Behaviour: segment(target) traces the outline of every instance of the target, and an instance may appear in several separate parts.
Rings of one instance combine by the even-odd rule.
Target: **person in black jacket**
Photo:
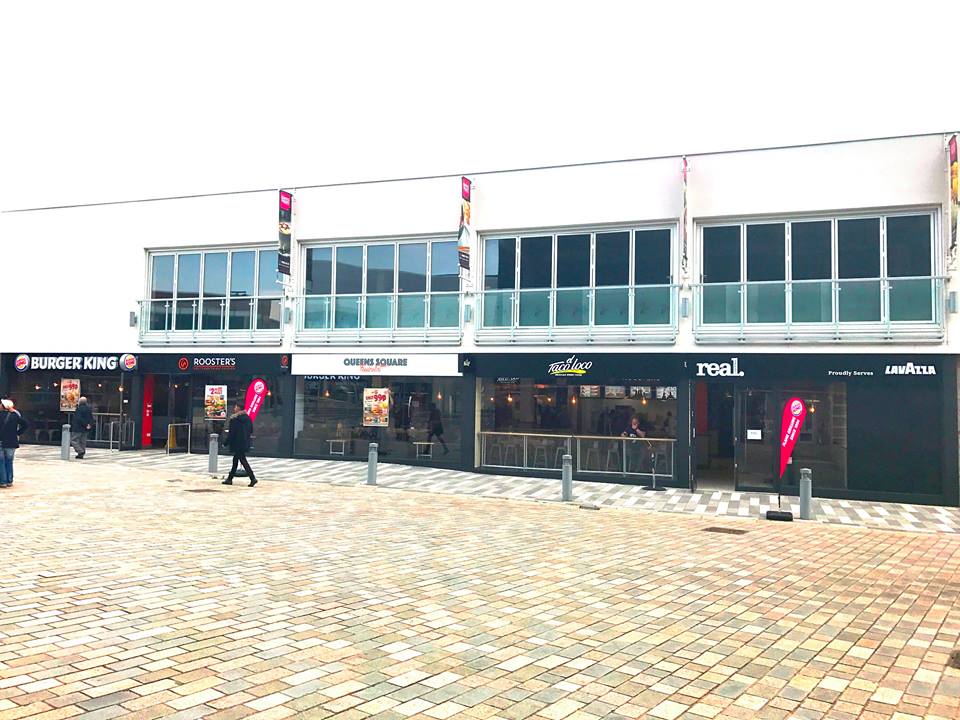
[[[13,466],[15,451],[19,446],[19,436],[27,429],[28,424],[16,410],[12,401],[4,398],[0,404],[0,488],[8,488],[12,486],[14,475]]]
[[[252,420],[239,403],[234,404],[234,413],[230,418],[227,433],[226,444],[233,454],[232,467],[227,477],[222,483],[226,485],[231,485],[239,464],[241,464],[250,478],[249,487],[256,486],[257,481],[245,455],[251,446],[251,437],[253,430]]]
[[[86,397],[79,397],[78,404],[71,426],[71,444],[76,452],[76,459],[83,459],[85,455],[87,438],[93,428],[94,420],[93,414]]]

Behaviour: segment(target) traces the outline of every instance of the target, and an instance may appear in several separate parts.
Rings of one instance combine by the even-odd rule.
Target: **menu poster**
[[[80,394],[80,383],[79,379],[61,379],[60,390],[60,411],[65,412],[72,412],[76,411]]]
[[[596,398],[600,397],[600,385],[580,385],[580,396],[586,398]]]
[[[604,398],[621,399],[626,397],[626,388],[623,386],[604,386]]]
[[[470,263],[470,245],[469,247],[471,228],[471,201],[472,181],[466,177],[461,177],[461,209],[458,236],[458,263],[461,273],[461,277],[469,277]]]
[[[227,413],[227,385],[205,385],[204,402],[205,418],[212,420],[221,420],[226,419]]]
[[[364,427],[389,427],[390,395],[389,390],[385,388],[365,388],[363,392],[362,417],[362,423]]]

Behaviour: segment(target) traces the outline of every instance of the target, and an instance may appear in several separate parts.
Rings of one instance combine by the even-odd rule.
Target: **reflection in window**
[[[832,322],[832,274],[831,221],[792,222],[791,229],[792,296],[793,321],[801,323],[812,322]]]
[[[749,283],[760,282],[764,284],[747,285],[747,322],[783,323],[786,319],[785,304],[785,224],[755,224],[747,225],[746,240],[746,279]]]
[[[880,218],[840,219],[837,224],[838,278],[876,278],[880,276]],[[880,321],[881,312],[880,281],[850,281],[839,283],[839,318],[841,322]]]
[[[929,215],[891,217],[887,219],[886,237],[887,247],[887,276],[892,278],[889,282],[891,321],[928,321],[933,319],[934,281],[928,278],[932,275],[932,261],[929,241],[932,221]]]

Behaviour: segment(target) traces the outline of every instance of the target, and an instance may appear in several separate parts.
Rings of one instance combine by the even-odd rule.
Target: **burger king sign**
[[[121,370],[125,372],[131,372],[137,369],[138,360],[135,354],[126,353],[119,355],[38,355],[18,354],[14,360],[14,367],[17,372],[23,372],[36,370],[59,371],[69,370],[78,371],[110,371]]]

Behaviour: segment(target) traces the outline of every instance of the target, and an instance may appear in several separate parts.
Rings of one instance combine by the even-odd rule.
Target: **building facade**
[[[31,299],[0,336],[0,385],[33,423],[28,441],[56,443],[74,392],[86,394],[97,409],[96,441],[106,447],[205,452],[208,435],[223,430],[225,405],[245,396],[256,378],[268,388],[255,425],[255,452],[285,457],[360,459],[375,440],[385,461],[512,474],[556,475],[567,452],[580,479],[715,489],[774,490],[780,482],[781,419],[786,402],[799,397],[807,410],[782,486],[796,488],[799,467],[811,467],[817,495],[958,505],[957,285],[944,135],[921,136],[472,175],[467,235],[456,227],[464,189],[460,177],[291,189],[294,199],[289,277],[278,275],[277,191],[10,213],[3,222],[20,239],[4,258],[36,272],[17,274],[10,290]],[[43,246],[50,263],[37,262],[36,246]]]

